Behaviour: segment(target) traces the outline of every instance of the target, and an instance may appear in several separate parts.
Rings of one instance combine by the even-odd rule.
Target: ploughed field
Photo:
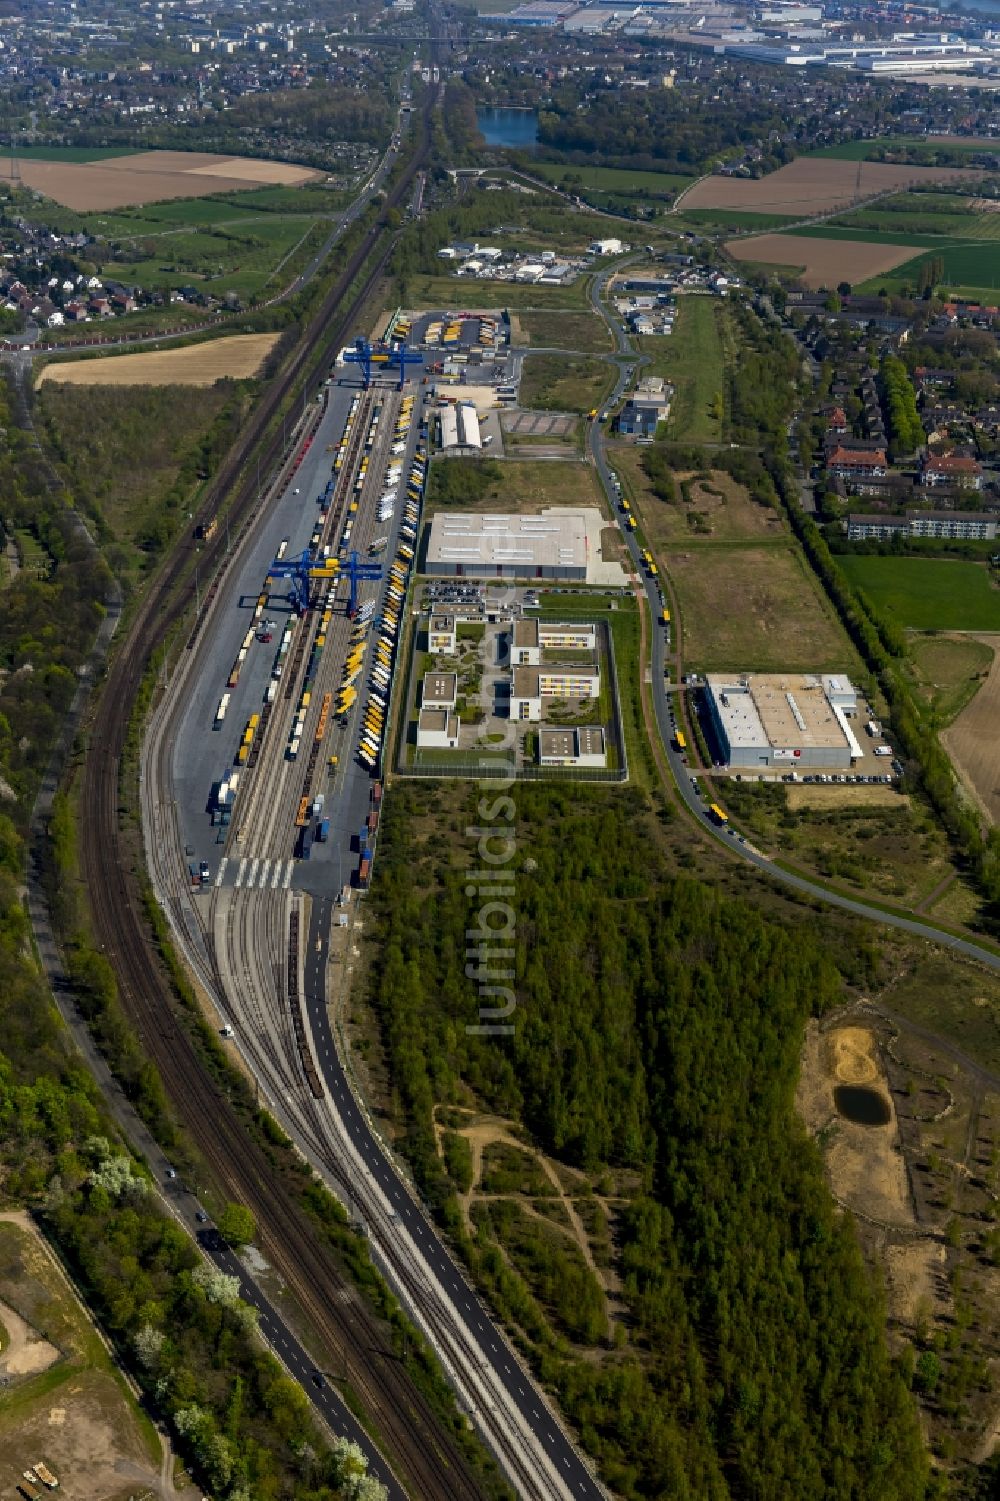
[[[219,379],[245,379],[255,376],[281,334],[271,333],[231,336],[185,347],[98,358],[88,358],[51,363],[43,368],[37,383],[118,386],[211,386]]]
[[[735,259],[799,269],[801,281],[810,288],[833,287],[844,280],[855,286],[889,271],[923,253],[926,247],[916,244],[900,245],[849,240],[814,238],[778,233],[728,241],[725,248]]]
[[[198,197],[266,186],[296,186],[320,177],[316,170],[283,162],[200,153],[161,150],[85,162],[19,160],[19,174],[24,185],[78,212],[110,209],[171,199]]]
[[[933,183],[964,187],[982,179],[983,173],[974,169],[925,167],[802,157],[758,180],[714,175],[704,178],[683,195],[682,209],[726,208],[809,217],[902,188]]]

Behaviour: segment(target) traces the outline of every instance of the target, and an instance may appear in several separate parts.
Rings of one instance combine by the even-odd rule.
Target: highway
[[[706,835],[772,879],[812,899],[945,947],[1000,972],[1000,953],[985,945],[914,918],[865,903],[782,867],[744,842],[732,827],[720,828],[710,817],[707,800],[700,796],[692,785],[690,769],[674,744],[675,722],[674,700],[679,690],[671,691],[667,681],[668,655],[667,634],[659,623],[661,608],[659,584],[643,568],[637,535],[624,525],[605,451],[605,436],[601,422],[589,423],[588,447],[642,587],[653,624],[650,662],[652,674],[652,699],[658,730],[677,794]],[[629,384],[627,355],[637,367],[642,358],[631,349],[627,330],[607,306],[602,295],[608,279],[627,262],[622,262],[601,272],[591,285],[591,302],[615,337],[620,373],[614,392],[605,405],[609,409],[625,394]]]
[[[238,745],[246,711],[260,703],[272,651],[254,644],[233,697],[235,720],[218,738],[206,732],[233,651],[244,631],[247,602],[256,599],[277,534],[289,531],[288,555],[295,555],[298,530],[313,526],[316,493],[323,489],[351,388],[346,379],[333,392],[301,467],[277,478],[261,508],[258,525],[233,556],[191,650],[182,656],[149,723],[141,779],[148,868],[179,947],[220,1019],[235,1030],[233,1043],[273,1111],[305,1155],[365,1230],[372,1254],[411,1317],[433,1345],[466,1413],[478,1427],[521,1497],[549,1501],[605,1495],[544,1397],[485,1309],[438,1234],[411,1186],[377,1136],[343,1066],[329,1009],[331,982],[349,962],[365,908],[355,892],[345,907],[337,904],[343,876],[356,862],[351,841],[369,806],[370,777],[353,759],[358,733],[357,712],[338,742],[338,766],[307,786],[310,796],[323,787],[331,840],[307,860],[292,860],[295,811],[305,787],[300,758],[291,764],[285,754],[310,652],[318,632],[326,638],[307,713],[303,745],[315,731],[322,697],[336,688],[351,629],[345,613],[345,589],[331,590],[297,623],[255,764],[244,768],[232,821],[218,847],[209,891],[191,893],[185,851],[206,825],[203,795],[216,766]],[[353,543],[365,553],[373,536],[375,503],[383,482],[400,397],[385,388],[362,398],[352,422],[364,434],[376,405],[382,410],[356,512],[348,511],[362,448],[339,476],[322,537],[335,538],[351,513]],[[456,1497],[475,1494],[474,1483],[453,1473],[412,1494]],[[263,610],[278,621],[286,607],[276,587]],[[361,584],[360,598],[380,603],[384,584]],[[394,555],[399,517],[389,524],[387,557]],[[419,429],[419,391],[404,469]]]

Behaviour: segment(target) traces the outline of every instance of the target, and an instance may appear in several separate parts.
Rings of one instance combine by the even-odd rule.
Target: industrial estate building
[[[482,449],[482,440],[478,416],[474,404],[463,401],[456,406],[445,406],[439,414],[440,444],[443,450],[467,448],[477,450]]]
[[[783,674],[746,674],[737,676],[709,675],[706,680],[709,711],[724,761],[731,767],[756,769],[775,768],[788,771],[817,768],[833,770],[848,768],[865,754],[848,720],[857,714],[857,692],[848,678],[837,675]]]
[[[543,716],[543,699],[592,699],[600,696],[600,667],[595,663],[555,665],[541,667],[513,666],[510,702],[510,719],[537,723]]]
[[[430,617],[428,624],[428,649],[431,653],[453,655],[457,648],[457,621],[453,614],[435,614]]]
[[[605,735],[602,727],[580,727],[568,730],[544,728],[539,731],[539,762],[540,766],[605,767],[607,760]]]
[[[456,576],[587,580],[591,549],[589,518],[583,509],[555,508],[536,514],[488,514],[464,512],[439,512],[432,518],[424,572],[432,576]],[[601,522],[600,513],[596,508],[598,548]]]
[[[444,710],[430,709],[420,709],[417,728],[417,749],[457,749],[459,744],[460,722],[459,717]]]
[[[429,672],[423,679],[417,729],[417,745],[419,749],[430,748],[454,749],[458,747],[460,728],[460,718],[455,712],[458,682],[456,672]]]
[[[534,618],[523,618],[514,621],[511,646],[511,663],[517,666],[540,666],[542,652],[548,650],[580,650],[594,652],[597,647],[596,626],[592,623],[570,624],[544,621]]]

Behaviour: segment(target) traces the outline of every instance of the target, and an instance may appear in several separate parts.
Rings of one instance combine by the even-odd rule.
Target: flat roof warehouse
[[[858,711],[856,691],[847,677],[828,674],[744,674],[734,678],[710,674],[706,680],[711,717],[727,764],[739,767],[785,765],[845,768],[864,755],[848,719]]]
[[[580,511],[562,509],[537,515],[438,513],[432,520],[425,570],[430,574],[468,573],[515,577],[543,575],[586,580],[589,550],[586,520]]]

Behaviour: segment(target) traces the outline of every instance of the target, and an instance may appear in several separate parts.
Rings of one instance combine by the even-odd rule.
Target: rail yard
[[[364,388],[353,373],[331,381],[306,413],[293,450],[262,505],[258,523],[229,561],[155,710],[145,745],[142,781],[147,858],[159,900],[194,973],[279,1120],[363,1227],[374,1255],[416,1323],[431,1340],[468,1416],[479,1426],[522,1497],[601,1496],[601,1492],[543,1398],[434,1233],[429,1218],[378,1142],[342,1068],[328,1006],[331,931],[357,921],[375,852],[382,797],[381,768],[391,718],[397,641],[403,627],[426,472],[426,442],[420,387],[404,380]],[[407,1474],[412,1495],[475,1494],[461,1467],[424,1485]]]

